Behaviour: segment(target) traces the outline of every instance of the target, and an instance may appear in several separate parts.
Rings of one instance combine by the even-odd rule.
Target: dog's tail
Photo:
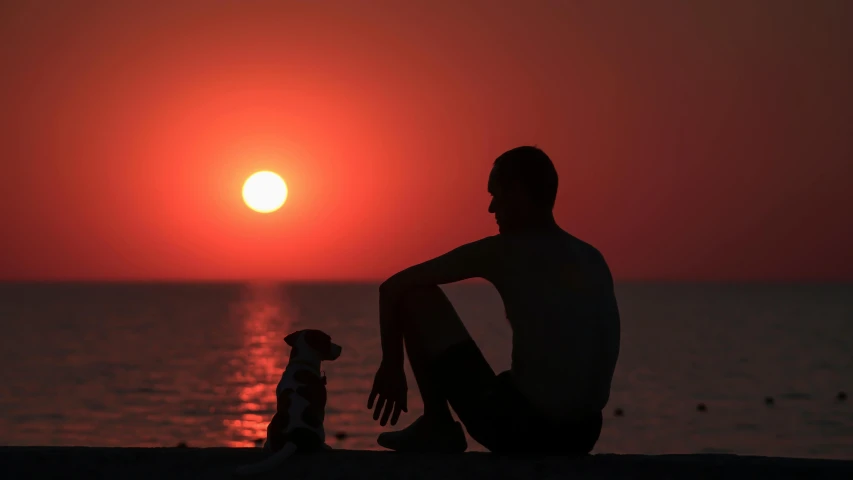
[[[291,442],[288,442],[279,450],[261,462],[240,467],[235,471],[239,475],[255,475],[267,472],[279,466],[293,454],[297,449],[297,445]]]

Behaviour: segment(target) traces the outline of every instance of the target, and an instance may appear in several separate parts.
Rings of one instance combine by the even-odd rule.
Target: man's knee
[[[419,287],[411,289],[402,294],[400,301],[400,305],[404,310],[409,311],[421,312],[427,307],[436,305],[447,300],[442,290],[437,286],[429,286],[427,287]]]
[[[401,314],[404,336],[415,341],[421,345],[425,355],[432,357],[443,352],[449,347],[471,338],[450,301],[439,286],[413,288],[402,295],[400,299]]]
[[[439,334],[447,333],[449,329],[454,330],[457,323],[465,331],[453,306],[441,288],[437,286],[430,287],[419,287],[406,292],[401,297],[399,307],[404,331],[408,333],[424,334],[424,328],[428,325],[430,331]]]

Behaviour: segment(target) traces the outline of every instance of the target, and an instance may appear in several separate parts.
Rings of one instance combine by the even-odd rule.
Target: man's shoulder
[[[484,262],[489,263],[493,262],[496,255],[500,256],[503,241],[496,235],[484,237],[461,245],[450,251],[447,255],[457,260],[465,259],[465,261]]]
[[[477,240],[461,245],[459,248],[492,248],[503,243],[503,238],[501,238],[500,234],[483,237]]]
[[[574,250],[582,257],[590,260],[599,261],[606,264],[603,254],[595,247],[591,244],[568,233],[566,233],[568,240],[572,245]]]
[[[573,250],[577,256],[580,264],[584,265],[588,272],[599,281],[593,283],[612,286],[613,280],[612,274],[603,254],[595,247],[591,244],[573,236],[569,235],[573,244]]]

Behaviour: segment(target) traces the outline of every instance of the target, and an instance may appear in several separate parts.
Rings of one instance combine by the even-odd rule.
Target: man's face
[[[501,180],[498,173],[498,168],[496,165],[492,170],[489,179],[488,186],[488,190],[492,197],[488,211],[494,215],[500,232],[503,233],[511,231],[521,224],[527,213],[525,206],[528,202],[525,202],[521,190],[514,184]]]

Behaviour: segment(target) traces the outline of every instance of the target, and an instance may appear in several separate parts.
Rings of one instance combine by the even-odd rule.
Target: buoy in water
[[[703,403],[699,403],[696,408],[698,412],[706,412],[707,410],[707,408],[705,404]]]
[[[775,402],[773,397],[771,396],[767,396],[766,398],[765,396],[764,402],[767,406],[771,406],[774,405]]]
[[[623,409],[619,408],[616,408],[614,411],[614,416],[619,417],[620,417],[624,416],[624,412]]]

